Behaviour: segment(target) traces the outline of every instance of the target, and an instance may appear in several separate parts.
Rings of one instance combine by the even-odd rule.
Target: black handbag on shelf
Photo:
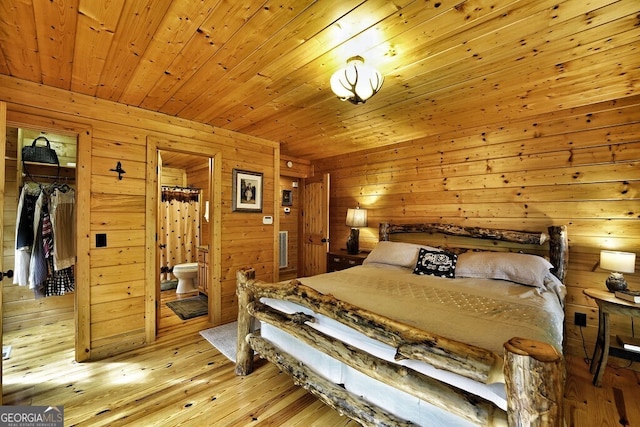
[[[32,162],[59,165],[59,160],[56,151],[51,148],[49,140],[45,136],[36,137],[30,146],[24,146],[22,150],[22,160],[28,162]],[[42,140],[46,141],[46,146],[40,146],[36,145],[38,140]]]

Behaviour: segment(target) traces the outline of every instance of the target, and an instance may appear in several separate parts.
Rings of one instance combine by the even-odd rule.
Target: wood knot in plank
[[[297,312],[293,314],[292,314],[290,318],[291,322],[295,324],[300,325],[307,323],[305,322],[315,323],[315,318],[312,316],[301,312]]]

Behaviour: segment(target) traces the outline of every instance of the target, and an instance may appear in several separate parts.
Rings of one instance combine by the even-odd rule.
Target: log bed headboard
[[[548,233],[511,230],[505,230],[475,227],[468,227],[449,224],[434,223],[404,224],[380,223],[379,230],[379,240],[391,240],[391,234],[410,233],[431,233],[436,232],[449,235],[484,239],[524,244],[542,245],[548,242],[549,246],[549,260],[554,266],[552,272],[563,284],[568,266],[568,240],[566,226],[548,226]]]

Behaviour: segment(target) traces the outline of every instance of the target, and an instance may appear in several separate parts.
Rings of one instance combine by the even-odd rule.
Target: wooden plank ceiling
[[[23,79],[176,116],[280,142],[283,154],[311,160],[408,140],[430,140],[457,131],[628,96],[638,92],[640,69],[640,3],[636,0],[440,0],[305,0],[240,2],[233,0],[21,0],[0,2],[0,73]],[[339,101],[331,92],[328,79],[351,56],[358,54],[384,74],[386,80],[380,92],[362,106]]]

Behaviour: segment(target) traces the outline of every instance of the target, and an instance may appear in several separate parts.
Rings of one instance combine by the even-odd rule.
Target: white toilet
[[[173,270],[173,274],[178,280],[178,284],[176,290],[177,294],[194,292],[198,290],[197,287],[198,263],[185,263],[174,266]]]

